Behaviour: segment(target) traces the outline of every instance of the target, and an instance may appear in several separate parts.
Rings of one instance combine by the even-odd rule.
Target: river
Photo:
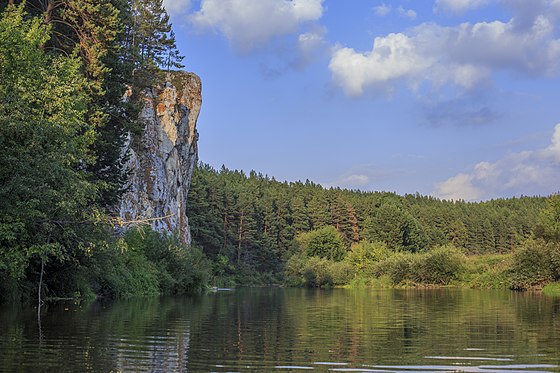
[[[448,289],[411,290],[339,289],[334,290],[258,288],[219,292],[193,297],[142,299],[89,304],[57,303],[44,308],[39,327],[36,310],[10,306],[0,307],[0,371],[13,372],[71,371],[76,372],[295,372],[303,371],[392,372],[560,372],[560,298],[551,298],[534,293]]]

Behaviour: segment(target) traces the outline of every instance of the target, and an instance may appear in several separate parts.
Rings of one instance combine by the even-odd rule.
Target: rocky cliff
[[[141,136],[130,136],[123,152],[129,154],[127,166],[130,172],[127,191],[123,196],[118,207],[118,214],[125,224],[145,222],[150,224],[153,229],[162,232],[177,232],[184,243],[190,243],[190,232],[186,213],[188,192],[192,173],[197,161],[197,143],[198,135],[196,124],[202,103],[200,78],[193,73],[179,72],[167,73],[165,83],[160,86],[145,90],[142,98],[143,102],[140,117],[145,126]]]

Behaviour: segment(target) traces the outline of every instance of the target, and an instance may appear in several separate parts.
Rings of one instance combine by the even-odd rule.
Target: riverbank
[[[556,260],[560,252],[559,245],[540,240],[528,239],[515,252],[506,254],[465,255],[458,249],[452,246],[439,247],[423,253],[390,253],[377,250],[377,256],[365,257],[350,251],[343,260],[338,261],[295,254],[287,263],[285,272],[287,284],[293,286],[316,287],[355,287],[400,288],[460,287],[467,288],[527,290],[542,290],[548,294],[560,294],[559,276],[560,272],[560,262]],[[367,252],[376,251],[370,248]]]

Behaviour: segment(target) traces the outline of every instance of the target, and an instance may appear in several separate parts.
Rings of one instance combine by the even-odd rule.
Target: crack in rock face
[[[119,216],[124,222],[145,221],[156,231],[177,234],[184,243],[190,244],[191,238],[187,215],[187,196],[193,171],[198,159],[197,143],[198,135],[196,124],[202,102],[200,77],[192,73],[182,72],[168,72],[163,85],[143,90],[142,107],[139,116],[145,127],[139,139],[130,133],[122,153],[128,155],[127,166],[129,174],[126,190],[117,207]]]

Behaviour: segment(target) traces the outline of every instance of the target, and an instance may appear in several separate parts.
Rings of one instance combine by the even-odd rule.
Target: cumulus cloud
[[[426,81],[437,87],[449,84],[466,89],[471,89],[490,79],[495,71],[507,71],[530,76],[560,76],[560,39],[555,37],[557,23],[560,19],[560,12],[551,11],[558,0],[547,0],[547,10],[533,16],[530,22],[520,22],[521,16],[514,17],[508,22],[495,21],[491,22],[465,23],[452,27],[446,27],[430,23],[420,25],[404,33],[395,33],[374,38],[372,50],[367,52],[360,52],[351,48],[339,46],[334,49],[329,66],[335,84],[341,87],[348,95],[355,96],[362,95],[367,88],[392,90],[397,83],[405,83],[413,88]]]
[[[460,173],[436,185],[436,189],[433,194],[439,198],[451,200],[464,200],[471,201],[494,198],[500,195],[508,194],[512,195],[547,194],[558,191],[560,183],[560,124],[556,124],[550,145],[543,149],[522,152],[510,154],[495,162],[481,162],[475,165],[469,173]]]
[[[302,24],[320,19],[323,13],[323,0],[202,0],[200,9],[191,15],[190,20],[198,28],[215,30],[223,34],[239,53],[247,53],[263,45],[270,40],[276,37],[296,32]]]
[[[443,12],[461,13],[470,10],[489,4],[492,0],[436,0],[436,4],[434,9],[436,12],[445,11]]]
[[[166,10],[169,15],[172,16],[184,14],[186,14],[189,10],[191,6],[191,0],[164,0],[163,3]]]
[[[329,66],[335,82],[349,95],[355,96],[361,95],[368,86],[388,87],[388,83],[399,79],[415,77],[428,69],[433,63],[433,59],[428,56],[424,56],[415,44],[414,40],[405,34],[399,33],[375,38],[373,50],[368,53],[360,53],[351,48],[338,47],[333,54]]]

